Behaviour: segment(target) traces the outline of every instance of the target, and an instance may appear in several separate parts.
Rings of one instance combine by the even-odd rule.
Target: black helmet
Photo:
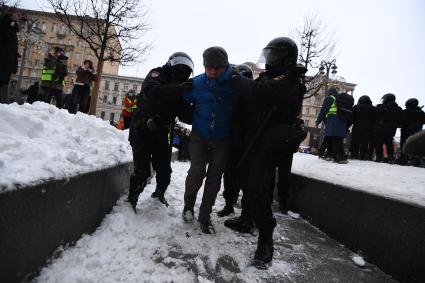
[[[414,98],[411,98],[407,100],[405,104],[406,108],[414,108],[418,107],[419,103],[418,99]]]
[[[382,103],[385,104],[392,102],[395,102],[396,100],[396,99],[395,95],[391,93],[389,93],[385,94],[382,98]]]
[[[241,64],[236,66],[237,71],[241,74],[240,75],[244,76],[250,79],[253,79],[253,72],[251,67],[246,64]]]
[[[277,37],[268,43],[267,45],[263,50],[259,60],[259,64],[264,63],[268,66],[273,67],[288,67],[295,66],[297,62],[298,54],[298,49],[296,43],[291,39],[287,37]]]
[[[358,104],[365,104],[372,105],[372,102],[369,96],[365,95],[361,96],[358,100]]]
[[[183,52],[176,52],[172,54],[166,64],[172,67],[178,65],[184,65],[190,68],[191,72],[195,71],[194,70],[194,65],[192,60],[190,56]]]

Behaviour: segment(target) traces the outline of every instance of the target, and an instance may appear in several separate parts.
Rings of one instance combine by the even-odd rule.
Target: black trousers
[[[289,194],[290,182],[291,172],[293,157],[293,153],[287,153],[282,156],[278,162],[277,166],[278,178],[277,184],[279,203],[286,206],[289,198]],[[273,202],[274,193],[276,177],[276,170],[273,170],[272,176],[271,180],[270,195],[271,202]]]
[[[69,112],[75,114],[77,111],[77,107],[80,112],[87,113],[84,111],[88,108],[88,104],[90,96],[90,86],[88,85],[74,85],[74,86],[68,108]]]
[[[131,144],[133,152],[134,172],[137,178],[142,184],[150,175],[150,166],[151,162],[156,174],[157,189],[165,191],[170,183],[171,173],[172,172],[170,164],[171,160],[171,148],[168,141],[168,137],[169,129],[161,129],[157,131],[151,132],[146,128],[142,129],[130,129],[135,132],[131,133]]]
[[[371,141],[371,132],[369,131],[362,131],[354,129],[353,128],[352,134],[350,150],[351,154],[351,157],[356,158],[368,159],[367,158],[369,150],[368,147]]]
[[[54,96],[56,100],[56,107],[61,108],[62,108],[62,98],[63,92],[64,91],[53,88],[46,88],[44,87],[42,88],[44,97],[44,101],[49,104],[51,103],[51,98]]]
[[[328,150],[332,153],[330,155],[336,162],[345,158],[344,155],[343,141],[343,137],[333,136],[328,136],[327,139],[328,144],[327,145]]]
[[[236,171],[236,166],[240,159],[243,153],[242,149],[238,147],[233,147],[230,149],[230,153],[223,176],[223,183],[224,187],[223,196],[225,200],[227,206],[233,206],[237,201],[241,187],[240,177]]]
[[[388,161],[392,161],[394,158],[393,137],[388,135],[380,134],[375,134],[374,141],[375,141],[375,145],[376,161],[382,161],[383,159],[383,145],[385,144],[387,149]]]
[[[259,152],[252,155],[250,160],[248,160],[241,180],[246,180],[246,185],[242,185],[242,189],[244,190],[242,201],[242,216],[246,219],[252,219],[259,230],[259,243],[263,242],[272,242],[272,237],[273,230],[276,225],[276,220],[273,215],[271,207],[270,189],[273,172],[275,170],[279,157],[269,155],[263,152]],[[268,237],[262,237],[262,235],[268,235]]]

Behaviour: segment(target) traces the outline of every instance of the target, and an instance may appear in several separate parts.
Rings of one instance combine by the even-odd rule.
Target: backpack
[[[339,93],[341,94],[335,96],[336,101],[337,113],[337,117],[341,120],[345,121],[349,121],[352,115],[352,109],[354,105],[354,98],[350,95],[346,93]]]

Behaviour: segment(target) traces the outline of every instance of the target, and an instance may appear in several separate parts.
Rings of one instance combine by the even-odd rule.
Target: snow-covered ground
[[[80,113],[73,115],[64,110],[60,110],[54,106],[39,102],[32,104],[17,105],[16,103],[8,105],[0,104],[0,192],[10,190],[22,186],[39,183],[51,178],[60,179],[104,168],[131,161],[132,159],[131,149],[127,141],[128,131],[120,131],[113,127],[106,121],[95,117]]]
[[[145,188],[139,199],[137,209],[139,213],[135,214],[129,204],[124,201],[125,197],[120,200],[93,235],[85,235],[77,242],[75,247],[70,248],[59,258],[42,270],[40,277],[35,280],[41,282],[213,282],[212,274],[217,274],[226,281],[251,282],[263,282],[262,278],[282,277],[295,271],[291,263],[276,259],[269,271],[262,273],[250,265],[256,246],[256,236],[237,234],[223,226],[224,219],[219,219],[213,211],[213,219],[216,229],[217,235],[206,235],[200,231],[196,222],[188,224],[183,222],[181,215],[183,208],[184,185],[189,163],[173,162],[172,181],[166,193],[170,206],[167,208],[157,200],[149,197],[155,187],[155,180]],[[217,200],[216,208],[220,208],[224,203],[221,195]],[[196,214],[203,190],[198,195],[195,212]],[[285,235],[274,235],[279,238]]]
[[[316,156],[301,153],[297,153],[294,157],[292,172],[304,176],[322,180],[347,187],[390,198],[407,202],[422,206],[425,206],[425,168],[406,166],[393,165],[368,161],[350,160],[348,164],[338,164],[320,159]]]

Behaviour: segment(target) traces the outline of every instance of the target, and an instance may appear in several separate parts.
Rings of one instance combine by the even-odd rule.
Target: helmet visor
[[[192,61],[189,58],[181,56],[177,56],[169,60],[170,65],[173,66],[180,65],[184,65],[190,68],[193,73],[194,69],[194,65]]]
[[[272,66],[278,66],[282,63],[283,59],[283,54],[281,50],[273,48],[264,48],[260,56],[259,63],[261,59],[261,63],[266,64]]]

